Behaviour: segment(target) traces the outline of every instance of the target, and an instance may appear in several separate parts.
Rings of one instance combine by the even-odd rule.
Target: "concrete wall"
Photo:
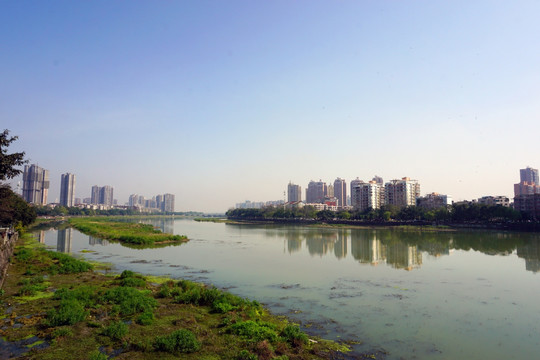
[[[9,264],[9,260],[13,253],[14,246],[18,238],[18,233],[10,231],[10,229],[5,228],[1,228],[0,231],[0,288],[2,287],[7,271]]]

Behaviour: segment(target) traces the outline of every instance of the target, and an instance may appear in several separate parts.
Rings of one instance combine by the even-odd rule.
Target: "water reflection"
[[[393,229],[383,229],[369,230],[365,229],[319,228],[309,228],[298,226],[250,226],[264,229],[265,237],[284,238],[284,250],[291,254],[302,251],[304,244],[311,256],[328,256],[332,254],[339,260],[347,258],[349,249],[353,258],[361,263],[374,265],[385,264],[397,269],[413,270],[421,267],[423,260],[423,253],[435,257],[449,256],[453,250],[475,251],[494,256],[508,256],[517,251],[517,256],[524,259],[526,263],[526,270],[534,272],[540,272],[540,235],[528,233],[506,233],[486,231],[455,231],[439,232]],[[246,225],[227,224],[231,227],[241,227]]]
[[[58,252],[67,253],[71,253],[72,245],[73,228],[68,228],[66,229],[60,229],[58,230],[57,239],[57,250]]]
[[[106,246],[110,244],[111,243],[107,240],[91,236],[89,236],[89,245],[93,245],[91,246],[97,245]]]

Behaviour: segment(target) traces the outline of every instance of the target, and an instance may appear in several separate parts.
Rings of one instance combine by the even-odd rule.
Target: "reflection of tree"
[[[73,230],[72,228],[67,228],[65,229],[60,229],[58,230],[57,239],[57,250],[58,252],[67,253],[71,253],[72,234]]]
[[[540,271],[540,239],[529,240],[526,244],[517,247],[517,253],[518,257],[525,259],[526,266],[526,270],[531,271],[535,273]]]

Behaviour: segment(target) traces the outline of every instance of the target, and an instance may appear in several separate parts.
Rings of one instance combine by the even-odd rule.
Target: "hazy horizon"
[[[7,129],[20,139],[9,147],[8,152],[25,151],[28,160],[50,171],[49,203],[59,196],[61,173],[76,174],[76,197],[89,197],[92,185],[113,185],[115,198],[122,204],[134,193],[150,198],[156,194],[175,193],[175,211],[223,212],[240,202],[281,200],[289,181],[302,186],[303,198],[309,180],[332,182],[339,176],[349,182],[357,177],[367,182],[377,174],[386,181],[407,176],[420,182],[422,195],[433,192],[450,195],[456,201],[490,195],[513,196],[513,184],[519,182],[519,170],[528,166],[539,169],[540,51],[538,46],[540,1],[507,2],[478,1],[426,2],[321,1],[133,2],[107,1],[77,2],[4,1],[0,6],[0,62],[4,70],[0,87],[0,130]]]

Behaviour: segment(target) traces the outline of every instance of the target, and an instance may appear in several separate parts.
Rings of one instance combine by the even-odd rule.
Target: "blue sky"
[[[50,202],[59,196],[60,174],[70,172],[77,174],[77,197],[89,197],[91,185],[112,185],[121,204],[134,192],[148,197],[162,193],[176,193],[176,210],[222,211],[244,200],[261,201],[281,199],[289,180],[305,188],[311,179],[333,182],[336,177],[369,180],[376,174],[387,180],[408,176],[420,181],[423,195],[432,191],[451,195],[455,199],[471,199],[486,195],[513,195],[513,184],[519,181],[519,168],[540,167],[538,134],[540,129],[540,46],[539,1],[48,1],[0,1],[0,127],[20,137],[9,150],[25,150],[30,161],[50,170]]]

